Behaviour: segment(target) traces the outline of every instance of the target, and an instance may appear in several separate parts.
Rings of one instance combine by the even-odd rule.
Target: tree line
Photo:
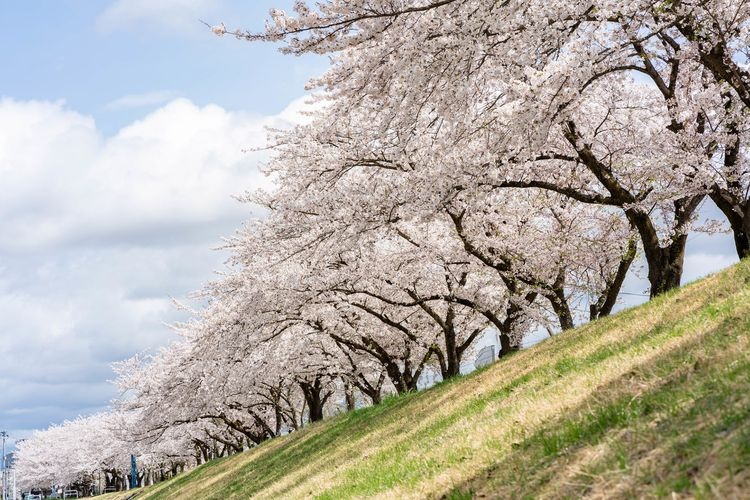
[[[177,327],[181,339],[152,356],[137,356],[115,366],[120,396],[108,413],[80,419],[39,432],[19,446],[18,468],[29,485],[107,471],[112,478],[128,473],[121,460],[137,450],[145,482],[216,457],[239,452],[333,414],[417,389],[427,375],[444,380],[458,375],[484,332],[497,331],[502,357],[520,348],[523,337],[540,328],[554,334],[611,314],[638,254],[643,256],[652,298],[680,286],[689,231],[731,230],[739,258],[750,255],[750,213],[747,146],[750,105],[750,3],[729,0],[362,0],[328,0],[314,4],[296,2],[293,12],[273,11],[262,33],[213,26],[214,33],[251,41],[277,42],[287,54],[324,53],[332,59],[326,74],[311,81],[314,109],[304,125],[268,132],[272,157],[264,167],[276,188],[245,193],[241,200],[265,207],[266,217],[249,221],[225,242],[231,270],[196,294],[207,304]],[[696,226],[699,209],[710,198],[725,218]],[[66,462],[42,465],[43,457],[66,446]]]

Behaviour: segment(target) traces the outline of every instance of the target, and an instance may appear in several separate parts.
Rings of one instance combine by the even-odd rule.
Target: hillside
[[[614,497],[633,496],[693,496],[724,497],[748,495],[750,484],[750,262],[746,262],[638,307],[558,336],[505,359],[481,371],[416,394],[390,399],[380,405],[336,417],[267,443],[251,451],[204,465],[175,479],[144,490],[137,498],[288,498],[303,497],[336,498],[360,496],[469,498],[473,497],[568,496]]]

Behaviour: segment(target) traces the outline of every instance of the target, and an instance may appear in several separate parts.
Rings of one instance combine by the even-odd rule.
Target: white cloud
[[[248,214],[248,207],[239,205],[231,196],[268,182],[257,170],[260,154],[242,151],[264,144],[266,126],[279,126],[293,118],[295,114],[285,110],[277,117],[265,117],[229,112],[217,106],[198,107],[186,99],[176,99],[126,127],[110,138],[103,138],[92,119],[66,109],[62,103],[5,101],[0,100],[0,174],[3,178],[4,194],[0,203],[0,230],[5,235],[0,241],[0,251],[25,251],[92,240],[131,240],[139,235],[158,237],[158,231],[214,221],[230,215]]]
[[[221,0],[116,0],[104,10],[97,20],[97,26],[104,31],[113,31],[125,28],[137,27],[141,29],[145,27],[157,29],[164,29],[172,32],[199,31],[203,29],[198,20],[211,15],[221,3]]]
[[[174,91],[163,90],[161,91],[154,91],[136,94],[125,95],[110,102],[105,105],[104,109],[110,111],[148,107],[160,105],[179,97],[179,93]]]
[[[231,112],[214,105],[200,107],[185,99],[174,100],[105,138],[92,118],[66,108],[62,102],[0,100],[0,177],[4,182],[0,202],[0,338],[0,426],[19,436],[20,430],[45,425],[105,405],[114,393],[105,381],[112,376],[108,365],[137,351],[163,345],[172,335],[162,323],[175,321],[180,315],[170,305],[169,296],[183,297],[211,278],[226,256],[210,249],[252,215],[251,208],[236,201],[231,196],[269,183],[257,170],[261,155],[242,151],[264,143],[266,126],[282,127],[298,119],[296,102],[276,116],[267,117]]]

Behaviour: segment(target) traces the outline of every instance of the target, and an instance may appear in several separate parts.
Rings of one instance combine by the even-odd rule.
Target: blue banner
[[[136,459],[135,455],[131,455],[131,488],[136,488],[137,486],[137,472]]]

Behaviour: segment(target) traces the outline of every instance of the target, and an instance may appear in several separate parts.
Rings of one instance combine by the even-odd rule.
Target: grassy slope
[[[308,497],[337,498],[356,496],[419,497],[446,496],[450,498],[543,496],[599,497],[691,495],[710,497],[742,496],[750,489],[750,268],[749,261],[644,305],[558,336],[501,361],[484,370],[419,393],[391,399],[380,405],[336,417],[267,443],[247,453],[210,463],[143,492],[138,498]]]

